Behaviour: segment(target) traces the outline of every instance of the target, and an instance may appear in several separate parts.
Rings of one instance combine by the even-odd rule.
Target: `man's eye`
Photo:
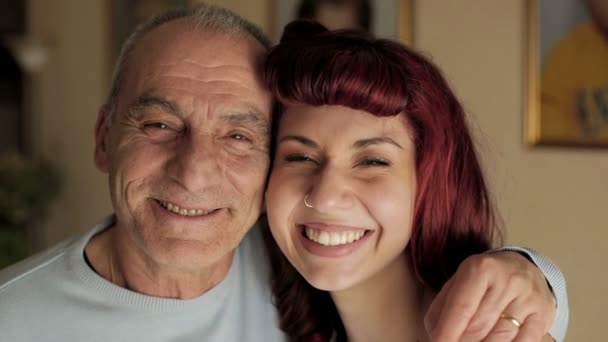
[[[170,127],[166,124],[161,122],[147,122],[149,123],[144,123],[144,128],[148,128],[163,129],[167,129]]]
[[[161,142],[172,141],[180,135],[181,131],[181,127],[173,124],[157,121],[150,121],[142,123],[142,132],[154,141]]]
[[[246,142],[251,142],[252,140],[247,136],[243,134],[239,133],[233,133],[235,134],[231,134],[230,137],[235,140]]]

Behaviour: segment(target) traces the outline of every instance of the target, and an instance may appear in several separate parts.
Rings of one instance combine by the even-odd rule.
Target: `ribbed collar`
[[[117,220],[113,213],[107,217],[79,239],[75,240],[69,248],[68,261],[68,267],[91,289],[116,304],[139,311],[164,313],[184,311],[201,310],[208,312],[214,312],[213,307],[221,305],[226,297],[237,284],[236,279],[240,263],[239,252],[237,247],[230,270],[224,279],[213,288],[197,298],[186,300],[162,298],[141,294],[121,287],[105,279],[95,272],[87,263],[84,257],[84,248],[94,235],[112,226]]]

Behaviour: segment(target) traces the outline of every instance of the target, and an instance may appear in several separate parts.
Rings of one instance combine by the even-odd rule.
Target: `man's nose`
[[[318,211],[329,214],[338,210],[343,210],[352,208],[355,204],[356,198],[352,190],[348,173],[331,166],[324,166],[312,177],[308,194],[307,201],[310,205]]]
[[[205,134],[191,134],[183,137],[182,141],[176,146],[173,158],[169,161],[168,170],[170,176],[176,181],[184,186],[187,190],[194,191],[199,190],[214,184],[221,178],[221,172],[220,162],[221,152],[216,145],[212,136]]]

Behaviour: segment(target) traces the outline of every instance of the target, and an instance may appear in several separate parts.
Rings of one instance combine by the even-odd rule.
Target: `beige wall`
[[[95,169],[92,158],[93,144],[93,129],[98,107],[103,101],[107,79],[109,54],[106,48],[107,28],[106,18],[107,0],[64,0],[58,1],[28,0],[30,32],[44,40],[49,46],[49,61],[40,74],[34,76],[33,110],[38,122],[38,137],[37,146],[41,154],[55,163],[61,170],[64,182],[61,194],[54,205],[39,237],[43,244],[50,245],[97,222],[109,209],[106,181]]]
[[[608,277],[606,240],[608,242],[608,150],[597,150],[550,148],[531,148],[522,143],[522,99],[524,1],[484,0],[422,0],[417,2],[417,25],[415,31],[416,46],[429,54],[443,69],[478,126],[478,139],[505,224],[508,228],[508,242],[533,246],[542,251],[558,263],[567,278],[571,310],[571,322],[568,337],[568,341],[595,341],[604,340],[599,333],[606,320],[605,310],[608,306]]]
[[[608,260],[605,246],[608,239],[608,216],[606,209],[608,190],[608,150],[595,150],[552,148],[529,148],[522,143],[523,11],[524,0],[511,1],[497,0],[417,0],[415,36],[417,46],[433,58],[444,70],[474,121],[479,143],[493,188],[508,231],[508,242],[533,246],[542,251],[558,263],[567,277],[572,314],[568,341],[601,341],[599,332],[606,315],[599,309],[608,307],[608,276],[605,264]],[[94,169],[91,152],[93,148],[92,130],[97,107],[103,100],[108,72],[106,65],[109,55],[105,48],[107,26],[105,1],[55,0],[31,0],[34,18],[31,22],[35,30],[51,38],[53,43],[51,62],[40,77],[40,114],[42,122],[41,146],[44,154],[55,159],[64,169],[66,185],[47,225],[45,240],[50,243],[86,228],[109,210],[105,180]],[[237,0],[212,1],[234,10],[266,29],[270,28],[270,4],[277,0],[242,1]]]

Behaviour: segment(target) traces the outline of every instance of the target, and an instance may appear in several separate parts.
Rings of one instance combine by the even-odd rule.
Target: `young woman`
[[[273,289],[283,328],[293,340],[314,341],[342,340],[357,341],[428,341],[423,319],[430,302],[466,257],[488,250],[497,236],[494,213],[463,110],[436,66],[417,53],[395,42],[374,39],[361,32],[329,31],[315,22],[297,21],[286,27],[280,44],[272,50],[266,63],[265,78],[278,102],[275,124],[274,161],[266,195],[268,222],[274,240],[268,236],[267,241],[273,263]]]

